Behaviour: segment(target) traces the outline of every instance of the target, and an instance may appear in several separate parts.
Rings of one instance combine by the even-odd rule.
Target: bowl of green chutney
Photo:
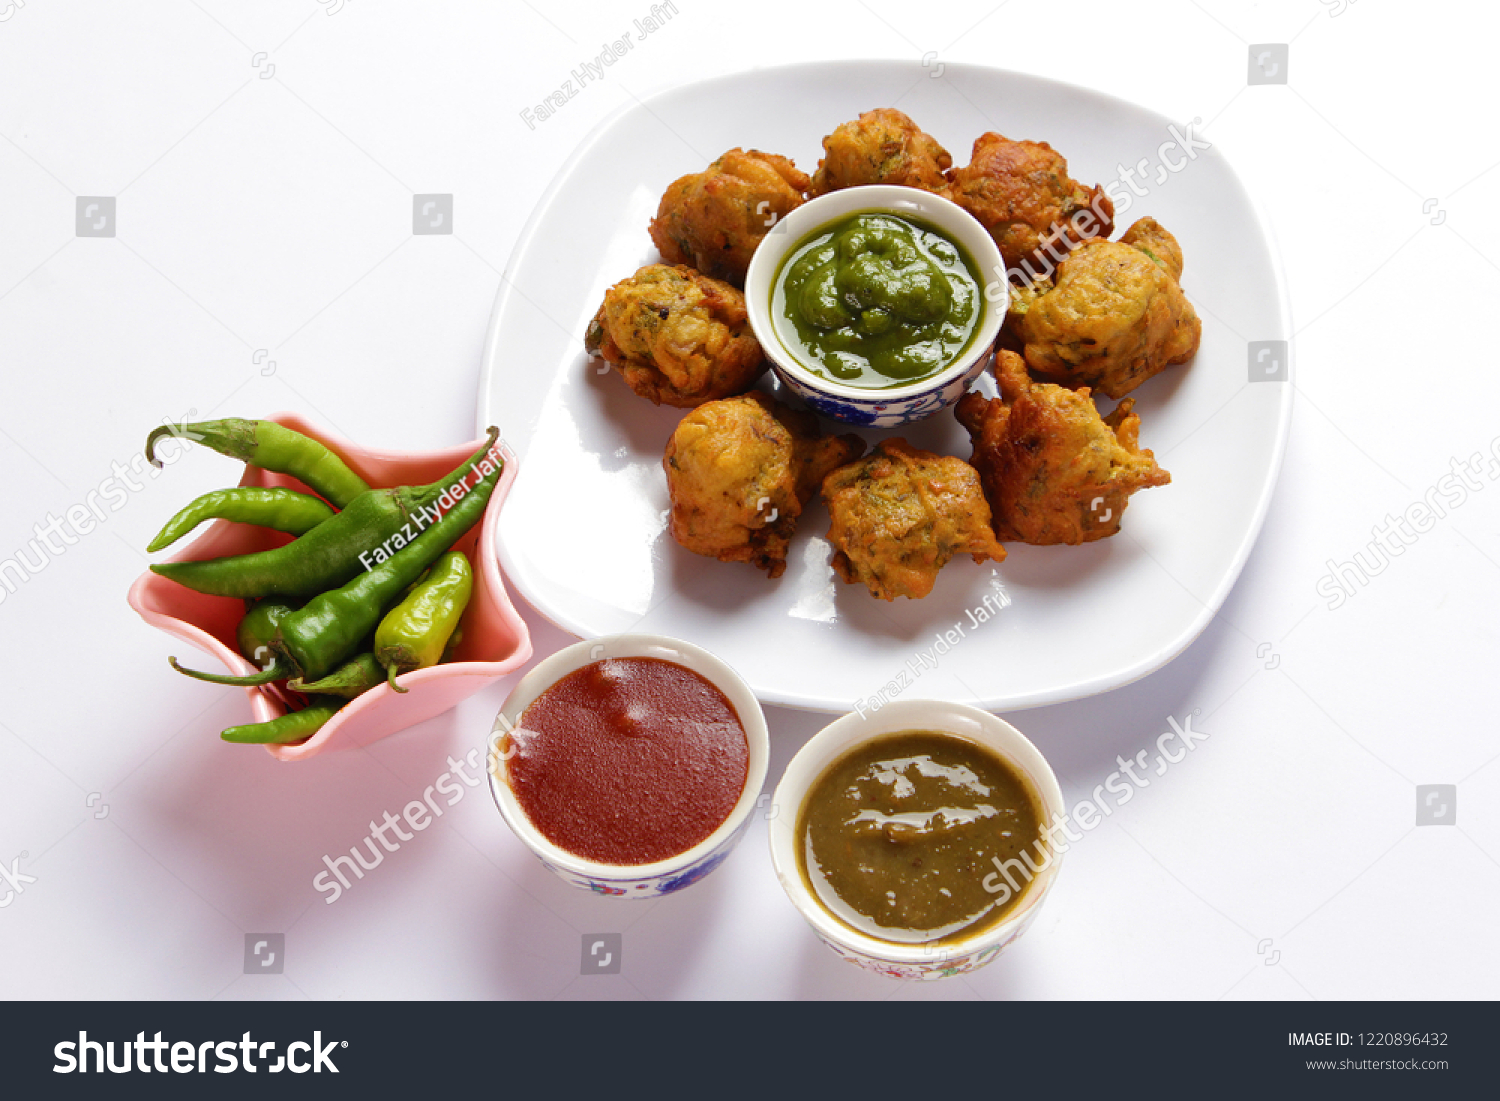
[[[858,425],[889,429],[924,418],[955,403],[986,368],[1008,304],[1009,290],[998,248],[974,217],[940,195],[909,187],[873,185],[839,190],[808,201],[777,222],[754,253],[746,278],[745,297],[751,326],[778,379],[820,415]]]

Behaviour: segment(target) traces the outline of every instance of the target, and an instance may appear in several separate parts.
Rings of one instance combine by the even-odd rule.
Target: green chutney
[[[792,357],[813,373],[845,385],[873,390],[902,386],[937,375],[954,364],[968,346],[983,317],[983,296],[976,266],[962,248],[938,230],[911,218],[880,212],[862,212],[820,228],[797,245],[784,260],[773,285],[771,311],[778,337]]]
[[[1017,768],[988,749],[950,732],[908,729],[872,740],[835,761],[808,790],[796,827],[799,867],[806,885],[830,914],[864,935],[897,943],[940,943],[967,937],[999,922],[1020,903],[1032,877],[1050,865],[1055,856],[1041,839],[1042,803]],[[1017,889],[1012,890],[996,869],[1005,869]]]

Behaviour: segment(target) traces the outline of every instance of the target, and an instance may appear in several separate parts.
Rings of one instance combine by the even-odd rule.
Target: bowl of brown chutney
[[[938,978],[970,971],[990,962],[1029,926],[1056,876],[1062,854],[1047,827],[1064,813],[1055,776],[1038,750],[1009,723],[961,703],[897,700],[878,712],[845,715],[815,735],[791,761],[774,796],[771,841],[773,864],[784,889],[820,938],[839,955],[869,970],[899,978]]]

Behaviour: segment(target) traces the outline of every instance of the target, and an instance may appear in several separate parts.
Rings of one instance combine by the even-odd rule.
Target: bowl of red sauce
[[[620,635],[579,642],[543,660],[517,684],[496,718],[487,753],[491,788],[502,816],[525,845],[552,871],[573,885],[610,897],[647,898],[679,891],[711,873],[729,854],[745,833],[766,776],[770,745],[763,713],[752,691],[733,669],[704,649],[680,640],[655,635]]]

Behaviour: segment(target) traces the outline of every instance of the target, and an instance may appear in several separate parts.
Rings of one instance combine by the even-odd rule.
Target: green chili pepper
[[[365,569],[374,566],[417,537],[419,530],[438,519],[438,503],[466,466],[429,485],[375,489],[359,495],[341,511],[292,542],[271,550],[198,561],[154,563],[150,569],[193,590],[213,595],[250,598],[278,594],[306,597],[340,587]]]
[[[335,696],[319,696],[313,698],[303,710],[288,712],[279,718],[260,723],[235,726],[224,730],[220,735],[223,740],[236,743],[263,744],[286,744],[299,743],[308,739],[338,711],[346,701]]]
[[[205,682],[238,687],[252,687],[286,679],[292,675],[294,671],[286,661],[279,656],[271,665],[264,668],[259,673],[244,675],[215,674],[187,668],[178,664],[174,655],[168,659],[172,668],[185,675]]]
[[[278,596],[272,596],[249,604],[236,630],[236,642],[241,655],[258,665],[264,666],[271,656],[270,644],[274,636],[275,628],[281,619],[301,606],[301,602],[291,600]]]
[[[298,479],[341,509],[370,487],[325,445],[302,434],[271,421],[230,418],[185,425],[164,425],[150,432],[145,445],[146,459],[159,468],[162,464],[154,456],[155,445],[161,437],[169,435],[190,439],[224,455],[255,465],[265,470],[288,474]]]
[[[279,623],[273,648],[292,663],[304,681],[320,679],[354,654],[401,592],[480,519],[504,467],[503,459],[489,460],[499,430],[491,427],[486,445],[467,462],[479,479],[470,487],[465,477],[457,483],[468,487],[455,505],[407,545],[338,590],[321,593]]]
[[[395,682],[398,675],[434,665],[440,660],[449,638],[456,628],[472,594],[473,576],[468,560],[461,552],[450,551],[439,558],[424,581],[417,585],[408,596],[382,619],[375,632],[375,657],[386,669],[389,683],[396,692],[409,691]]]
[[[201,496],[174,515],[147,547],[148,552],[159,551],[185,535],[203,521],[218,518],[264,526],[295,535],[302,535],[336,513],[321,499],[283,487],[254,487],[246,486],[212,491]]]
[[[385,671],[371,652],[364,652],[344,664],[327,676],[310,684],[298,679],[290,681],[287,687],[296,691],[312,694],[336,695],[350,700],[387,680]]]
[[[251,604],[241,619],[236,632],[237,647],[244,657],[261,667],[261,673],[239,676],[224,674],[213,674],[185,668],[177,664],[175,657],[169,657],[169,664],[179,672],[199,680],[234,686],[253,686],[283,679],[290,675],[290,671],[284,662],[275,656],[270,644],[273,639],[276,625],[281,619],[301,605],[279,597],[274,597]]]

